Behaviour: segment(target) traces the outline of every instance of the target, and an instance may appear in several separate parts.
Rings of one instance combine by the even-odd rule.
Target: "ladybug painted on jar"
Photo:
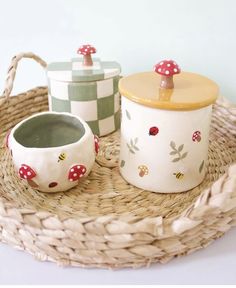
[[[154,126],[150,128],[149,131],[149,136],[156,136],[159,132],[159,128],[155,126]]]

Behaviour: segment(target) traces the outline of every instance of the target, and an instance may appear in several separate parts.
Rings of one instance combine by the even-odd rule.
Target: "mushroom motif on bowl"
[[[97,135],[94,135],[94,139],[95,149],[95,153],[98,154],[99,150],[99,139]]]
[[[76,181],[83,177],[85,174],[87,169],[86,168],[84,165],[75,165],[71,168],[70,168],[68,176],[69,181]]]
[[[35,188],[38,187],[37,183],[36,183],[32,180],[36,175],[35,171],[29,166],[25,164],[22,164],[19,170],[19,174],[20,178],[25,179],[23,180],[27,180],[27,181],[30,186]]]

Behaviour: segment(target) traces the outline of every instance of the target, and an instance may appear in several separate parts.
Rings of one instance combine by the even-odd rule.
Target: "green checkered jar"
[[[78,53],[84,56],[80,58],[72,58],[71,61],[65,62],[55,62],[48,65],[47,70],[49,93],[49,110],[57,112],[69,112],[84,119],[95,134],[99,136],[104,136],[116,130],[120,127],[120,95],[118,91],[118,84],[120,77],[119,75],[121,71],[120,65],[116,62],[100,61],[99,57],[92,59],[91,54],[96,52],[96,49],[90,45],[83,45],[78,49]]]

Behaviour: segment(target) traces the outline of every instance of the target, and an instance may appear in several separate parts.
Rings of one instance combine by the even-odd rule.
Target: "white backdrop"
[[[0,7],[1,14],[0,21],[0,89],[2,89],[6,71],[11,57],[16,53],[23,51],[32,51],[38,54],[48,62],[67,59],[76,56],[77,47],[84,43],[90,43],[97,47],[99,58],[110,60],[117,60],[123,68],[123,75],[139,71],[151,70],[154,64],[164,58],[172,58],[176,60],[183,70],[201,73],[216,81],[220,85],[222,95],[226,96],[232,100],[236,101],[236,85],[235,81],[236,57],[235,53],[236,49],[236,0],[230,0],[98,0],[20,0],[0,0]],[[15,84],[14,93],[45,83],[45,75],[36,64],[27,60],[20,66]]]
[[[221,89],[221,94],[236,102],[236,16],[236,0],[98,0],[0,0],[0,90],[2,90],[6,72],[11,58],[14,54],[23,51],[33,51],[39,55],[48,62],[68,59],[75,56],[78,46],[84,43],[90,43],[97,47],[99,57],[105,60],[117,60],[123,68],[123,75],[146,70],[151,70],[154,64],[164,58],[172,58],[176,60],[183,70],[201,73],[216,81]],[[160,265],[153,265],[150,269],[132,270],[127,269],[116,272],[104,270],[63,269],[50,263],[39,263],[30,256],[22,252],[18,252],[5,245],[0,244],[0,284],[24,284],[28,283],[39,284],[103,284],[205,284],[235,284],[236,251],[235,246],[236,230],[234,229],[224,237],[205,249],[192,255],[178,259],[164,266]],[[17,93],[46,83],[45,75],[38,65],[29,60],[24,60],[19,66],[13,93]]]

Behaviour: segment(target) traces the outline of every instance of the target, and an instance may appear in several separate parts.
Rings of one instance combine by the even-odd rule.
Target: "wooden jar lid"
[[[122,78],[119,83],[119,90],[121,95],[137,103],[154,108],[170,110],[192,110],[201,108],[212,104],[216,101],[219,91],[217,84],[213,81],[201,75],[187,72],[182,72],[179,74],[174,76],[174,88],[168,89],[160,88],[160,84],[162,80],[162,76],[154,72],[145,72],[141,73],[135,74]]]

